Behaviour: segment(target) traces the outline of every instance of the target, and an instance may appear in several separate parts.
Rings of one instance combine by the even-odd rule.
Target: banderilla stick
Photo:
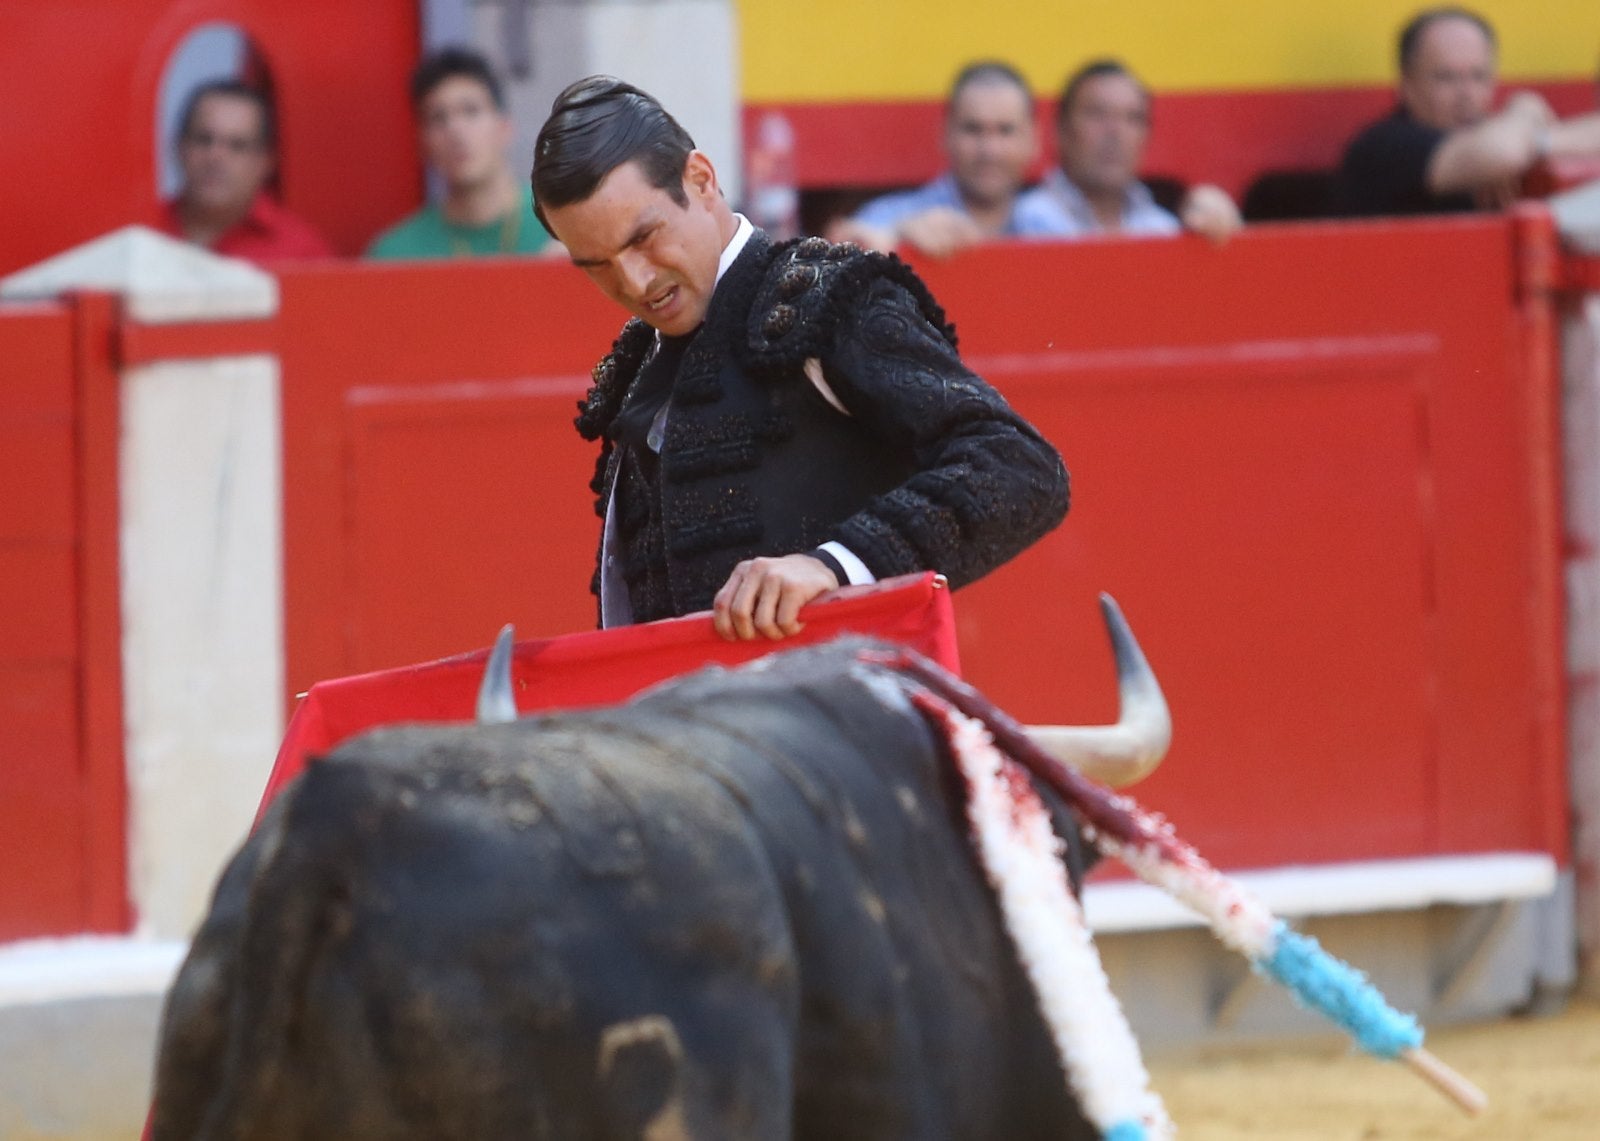
[[[1036,746],[1024,727],[969,684],[908,647],[861,652],[861,660],[886,667],[918,683],[987,727],[999,747],[1065,798],[1081,815],[1091,839],[1104,851],[1119,858],[1142,878],[1164,889],[1205,917],[1217,938],[1247,957],[1254,967],[1288,987],[1296,997],[1352,1034],[1363,1048],[1379,1056],[1401,1060],[1471,1116],[1482,1112],[1488,1100],[1478,1087],[1421,1046],[1422,1034],[1414,1019],[1395,1010],[1361,973],[1320,948],[1313,939],[1291,930],[1241,885],[1218,872],[1159,816],[1143,811],[1132,799],[1106,790]]]

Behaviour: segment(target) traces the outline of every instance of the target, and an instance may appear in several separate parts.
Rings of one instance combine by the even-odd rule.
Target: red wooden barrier
[[[1085,614],[1094,588],[1117,592],[1170,691],[1177,734],[1172,759],[1140,797],[1165,808],[1219,863],[1241,865],[1515,848],[1564,851],[1561,776],[1559,593],[1552,373],[1529,358],[1514,230],[1504,219],[1261,230],[1220,251],[1197,241],[988,251],[964,264],[928,268],[932,286],[966,332],[965,351],[1061,448],[1078,477],[1074,514],[1015,575],[981,583],[956,599],[967,674],[1031,720],[1043,717],[1046,691],[1037,678],[1054,643],[1071,659],[1094,659]],[[1073,695],[1105,692],[1076,683]]]
[[[0,515],[0,899],[0,941],[28,936],[125,929],[130,919],[126,895],[118,602],[116,481],[117,391],[109,357],[115,306],[109,297],[82,297],[69,304],[8,307],[0,321]]]
[[[1000,246],[921,268],[961,329],[965,354],[1061,447],[1074,474],[1074,508],[1065,525],[1022,558],[954,599],[965,674],[1026,721],[1110,720],[1114,687],[1093,604],[1100,588],[1119,597],[1169,693],[1177,730],[1170,761],[1139,794],[1225,867],[1520,848],[1566,856],[1555,386],[1548,293],[1556,274],[1543,221],[1483,218],[1381,225],[1257,228],[1220,250],[1195,240]],[[505,620],[536,639],[592,626],[588,582],[597,528],[586,487],[594,456],[570,426],[590,366],[620,326],[619,315],[570,266],[509,262],[425,266],[318,266],[285,272],[279,318],[236,328],[242,349],[277,348],[283,366],[286,655],[290,695],[319,681],[482,648]],[[0,311],[0,463],[11,494],[0,508],[0,713],[0,937],[126,926],[116,555],[116,361],[227,350],[219,335],[122,325],[105,297],[71,304]]]
[[[967,675],[1029,721],[1110,719],[1113,687],[1093,612],[1096,590],[1119,596],[1170,693],[1178,732],[1170,762],[1142,793],[1220,863],[1233,866],[1504,849],[1564,852],[1557,557],[1549,369],[1530,365],[1528,326],[1515,229],[1506,219],[1462,219],[1395,225],[1259,228],[1220,250],[1196,240],[998,246],[922,269],[962,331],[965,354],[1060,446],[1075,476],[1075,506],[1065,525],[1022,559],[954,599]],[[290,270],[282,277],[289,673],[292,686],[481,647],[503,620],[541,637],[592,623],[587,584],[596,530],[586,487],[593,458],[569,426],[588,371],[621,320],[569,266],[511,264]]]

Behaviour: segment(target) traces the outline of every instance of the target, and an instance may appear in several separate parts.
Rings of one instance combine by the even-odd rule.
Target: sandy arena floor
[[[1153,1078],[1184,1141],[1437,1141],[1464,1139],[1503,1141],[1595,1141],[1600,1138],[1600,1001],[1574,998],[1559,1015],[1516,1019],[1428,1033],[1427,1047],[1485,1090],[1491,1103],[1481,1118],[1468,1118],[1403,1065],[1384,1062],[1339,1047],[1253,1052],[1151,1064]]]

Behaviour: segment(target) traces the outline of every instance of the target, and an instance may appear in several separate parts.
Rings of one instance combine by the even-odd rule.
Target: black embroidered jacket
[[[586,439],[602,441],[592,488],[602,518],[616,491],[616,557],[638,622],[706,609],[737,563],[746,558],[808,551],[832,539],[844,544],[879,578],[933,568],[959,588],[999,566],[1058,524],[1068,507],[1067,475],[1057,452],[957,356],[955,331],[921,281],[900,259],[813,237],[774,245],[758,230],[716,287],[704,324],[677,366],[659,459],[618,443],[618,414],[640,395],[635,384],[655,347],[655,332],[634,318],[598,366],[576,425]],[[803,373],[807,358],[820,359],[824,378],[847,412],[835,410]]]

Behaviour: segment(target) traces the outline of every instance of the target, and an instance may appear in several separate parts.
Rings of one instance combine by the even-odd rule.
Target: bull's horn
[[[515,635],[513,625],[508,623],[500,631],[486,664],[476,703],[476,718],[480,724],[498,724],[512,722],[519,718],[513,694],[511,664]]]
[[[1028,735],[1041,749],[1093,779],[1116,788],[1131,785],[1152,773],[1165,755],[1171,739],[1171,718],[1162,691],[1140,648],[1113,598],[1102,592],[1100,602],[1114,652],[1119,681],[1120,703],[1119,721],[1113,725],[1088,727],[1066,726],[1027,726]]]

